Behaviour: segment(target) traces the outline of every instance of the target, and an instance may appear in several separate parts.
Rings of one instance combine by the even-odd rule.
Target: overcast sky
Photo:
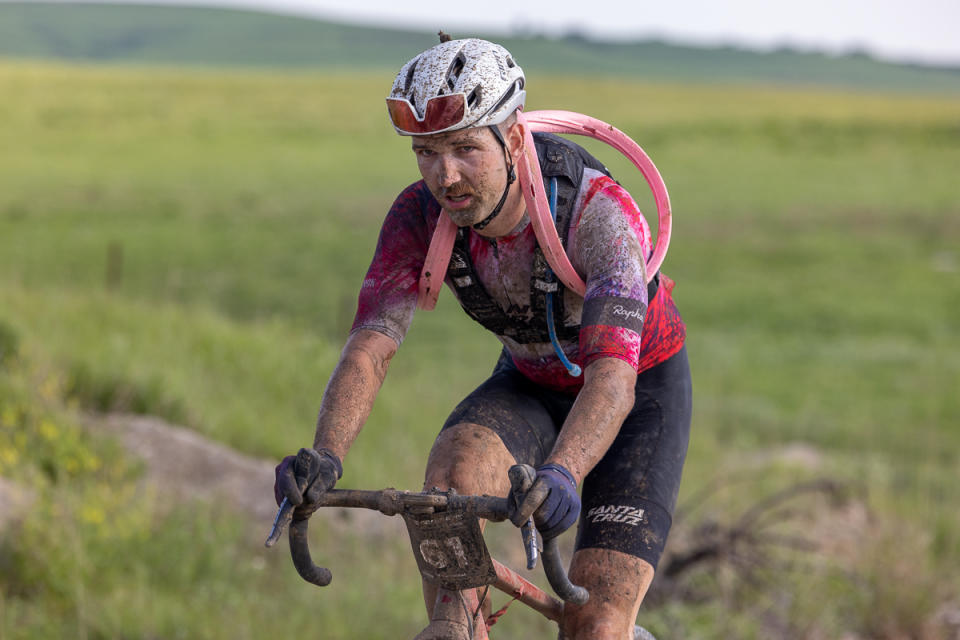
[[[623,38],[656,36],[698,43],[738,43],[768,48],[782,44],[837,51],[860,47],[883,57],[921,61],[960,63],[960,0],[680,0],[652,2],[639,0],[583,0],[576,2],[549,0],[487,0],[478,2],[442,0],[363,0],[348,2],[341,0],[215,0],[219,2],[241,2],[266,8],[306,11],[334,18],[427,28],[496,30],[503,32],[520,29],[556,33],[577,29],[592,35]]]
[[[624,38],[658,37],[677,42],[696,44],[736,44],[765,49],[786,44],[797,48],[841,52],[860,49],[886,59],[960,65],[960,0],[663,0],[656,2],[640,0],[479,0],[351,0],[141,0],[150,3],[175,3],[258,8],[281,13],[300,13],[344,21],[421,28],[434,31],[441,27],[459,37],[480,31],[505,33],[519,31],[555,34],[576,30],[595,37]]]

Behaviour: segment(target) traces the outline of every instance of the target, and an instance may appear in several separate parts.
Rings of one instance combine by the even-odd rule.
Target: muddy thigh
[[[465,424],[481,425],[493,432],[517,463],[539,466],[553,448],[559,429],[573,401],[573,396],[567,397],[565,406],[556,407],[548,400],[549,393],[531,383],[514,367],[508,356],[503,355],[491,376],[459,403],[448,418],[437,441],[439,446],[447,431]]]

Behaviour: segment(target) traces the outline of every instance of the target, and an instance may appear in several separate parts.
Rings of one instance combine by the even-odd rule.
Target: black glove
[[[323,493],[333,488],[343,473],[341,461],[337,456],[327,449],[318,450],[302,448],[296,456],[286,456],[275,469],[275,482],[274,489],[276,502],[279,506],[285,497],[290,504],[297,506],[317,501]]]

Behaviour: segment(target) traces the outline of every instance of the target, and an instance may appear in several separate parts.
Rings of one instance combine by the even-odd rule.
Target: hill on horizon
[[[313,18],[289,16],[239,9],[144,5],[0,2],[0,57],[62,60],[96,63],[318,69],[373,69],[395,71],[408,59],[437,41],[435,33],[336,23]],[[960,93],[960,68],[898,64],[876,60],[865,54],[832,55],[783,49],[764,53],[735,47],[695,47],[650,40],[631,42],[597,41],[573,34],[560,38],[454,33],[454,37],[483,36],[505,44],[528,71],[621,76],[660,81],[802,85],[859,89]]]

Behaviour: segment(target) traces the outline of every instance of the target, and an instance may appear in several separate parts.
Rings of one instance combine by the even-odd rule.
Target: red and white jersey
[[[651,304],[648,300],[643,267],[653,248],[649,226],[629,194],[616,181],[593,169],[585,168],[565,245],[571,262],[587,286],[584,298],[564,289],[564,319],[557,318],[558,324],[580,325],[578,339],[560,341],[566,357],[583,367],[602,356],[623,359],[639,372],[668,359],[683,347],[686,330],[670,294],[670,287],[662,283]],[[376,252],[361,289],[353,330],[368,329],[383,333],[401,343],[411,323],[416,306],[420,274],[441,209],[422,180],[408,187],[397,197],[382,226]],[[526,217],[510,235],[492,239],[469,231],[469,252],[479,281],[497,304],[511,316],[546,322],[532,317],[530,298],[532,265],[536,240],[532,226]],[[570,376],[550,342],[520,344],[503,335],[498,335],[519,371],[536,384],[552,389],[577,393],[584,379]]]

